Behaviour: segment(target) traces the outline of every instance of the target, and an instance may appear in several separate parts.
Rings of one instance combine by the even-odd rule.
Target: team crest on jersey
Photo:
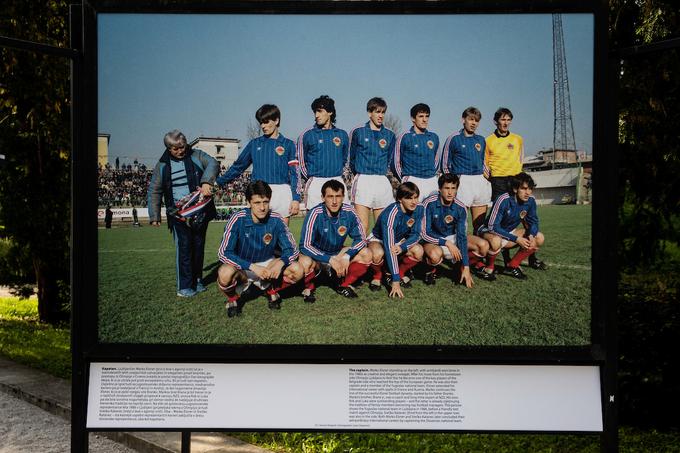
[[[337,231],[340,236],[344,236],[347,232],[347,227],[343,225],[339,226]]]
[[[427,143],[427,145],[429,149],[433,149],[434,147],[434,142],[432,140],[428,140]]]
[[[271,242],[273,237],[271,233],[266,233],[263,237],[263,242],[266,244],[264,245],[269,245]]]
[[[338,147],[340,146],[342,142],[340,138],[336,136],[336,137],[333,138],[333,143]]]
[[[527,213],[527,211],[521,211],[519,215],[520,218],[523,219],[526,217]]]
[[[406,222],[406,225],[410,228],[414,225],[415,221],[415,219],[411,218]]]
[[[383,138],[384,139],[380,139],[378,143],[380,147],[384,149],[386,147],[387,143],[387,141]]]
[[[480,143],[476,143],[475,146],[475,148],[477,151],[481,151],[481,145]]]
[[[275,149],[276,154],[280,156],[282,156],[284,154],[285,150],[283,146],[277,146]]]
[[[508,143],[507,148],[510,150],[514,149],[514,145],[512,143]]]
[[[453,220],[453,216],[451,215],[447,215],[444,219],[447,224],[450,224]]]

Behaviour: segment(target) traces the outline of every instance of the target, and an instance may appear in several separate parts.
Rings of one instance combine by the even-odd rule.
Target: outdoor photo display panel
[[[592,174],[594,18],[592,14],[562,14],[562,19],[575,147],[572,154],[559,157],[566,168],[529,172],[553,148],[554,112],[553,18],[551,14],[302,15],[220,14],[99,14],[98,19],[98,62],[99,133],[108,136],[108,158],[99,171],[98,296],[98,342],[103,343],[157,344],[467,346],[586,346],[591,344],[591,263],[592,195],[586,186]],[[386,286],[374,294],[365,284],[357,290],[359,299],[346,300],[327,285],[319,284],[314,305],[302,303],[301,284],[284,292],[280,310],[269,310],[264,295],[247,301],[241,316],[228,320],[223,295],[216,282],[227,214],[246,205],[243,193],[248,177],[227,184],[215,197],[221,217],[208,225],[202,275],[207,291],[192,298],[178,298],[177,251],[164,215],[160,227],[149,227],[147,191],[153,171],[164,151],[163,136],[178,128],[195,147],[222,158],[220,173],[224,174],[252,138],[261,134],[254,113],[262,104],[276,104],[281,112],[280,133],[295,142],[315,124],[310,102],[325,93],[335,100],[336,127],[349,133],[367,123],[366,100],[378,95],[387,101],[385,124],[399,137],[411,129],[410,107],[423,101],[431,108],[428,130],[437,134],[439,155],[448,154],[447,138],[460,133],[462,110],[475,105],[482,113],[476,133],[485,138],[495,134],[494,113],[499,107],[509,108],[513,116],[510,131],[523,137],[524,167],[537,184],[539,230],[547,240],[538,254],[550,267],[546,272],[525,267],[526,282],[499,275],[495,282],[474,277],[474,288],[458,285],[457,266],[446,261],[435,286],[424,285],[425,263],[416,267],[413,289],[404,289],[404,299],[389,300]],[[289,220],[295,245],[299,244],[304,216],[300,215]],[[113,208],[113,229],[104,228],[105,207]],[[136,209],[140,227],[135,225],[131,207]],[[503,258],[497,257],[497,271],[503,269]],[[351,192],[352,177],[345,179]]]
[[[258,11],[258,1],[237,10],[182,9],[178,15],[104,1],[96,17],[97,131],[99,135],[97,266],[84,272],[97,281],[96,308],[84,328],[87,353],[87,428],[335,430],[478,430],[600,432],[603,428],[600,382],[604,363],[604,322],[591,263],[604,253],[594,247],[594,236],[603,236],[593,224],[592,163],[606,158],[601,127],[595,124],[597,71],[596,16],[590,3],[559,10],[568,74],[567,92],[574,138],[572,153],[557,153],[555,168],[540,168],[555,146],[556,94],[552,6],[531,3],[509,14],[475,9],[458,11],[450,5],[430,5],[426,15],[414,3],[382,12],[375,3],[334,4],[325,11],[281,3]],[[358,298],[345,299],[326,283],[319,283],[314,304],[303,302],[300,285],[283,290],[280,310],[270,309],[264,294],[248,298],[239,316],[229,317],[217,282],[220,250],[229,218],[247,204],[242,193],[248,178],[229,183],[216,194],[218,218],[208,224],[201,280],[207,290],[190,297],[178,297],[176,237],[167,227],[166,206],[162,206],[161,226],[149,225],[148,191],[154,169],[165,150],[164,135],[175,128],[183,132],[191,146],[221,158],[219,174],[225,174],[250,141],[262,133],[254,112],[264,104],[276,104],[281,112],[280,133],[297,144],[316,119],[309,104],[323,94],[335,99],[336,126],[351,135],[369,120],[365,103],[375,95],[387,101],[385,125],[394,130],[396,141],[412,128],[410,108],[421,101],[431,108],[427,130],[438,134],[441,154],[449,138],[461,132],[463,110],[474,105],[482,112],[476,132],[484,139],[495,134],[494,112],[501,106],[512,111],[510,130],[523,138],[524,169],[536,182],[537,215],[545,243],[538,253],[549,270],[526,269],[527,281],[500,274],[494,282],[475,277],[472,289],[458,283],[457,265],[445,263],[434,286],[424,284],[425,265],[416,268],[411,288],[403,288],[404,298],[388,298],[388,288],[370,292],[367,282],[357,288]],[[415,379],[434,370],[448,378],[443,395],[435,380],[421,379],[421,399],[433,405],[391,418],[401,403],[388,400],[379,419],[373,419],[379,390],[353,394],[361,369],[384,375],[384,392],[400,392],[395,383],[405,372]],[[290,384],[289,400],[251,401],[247,396],[222,408],[236,381],[244,394],[262,394],[262,378],[271,374]],[[194,397],[178,416],[166,418],[168,397],[187,401],[187,375]],[[306,206],[302,198],[303,214],[289,220],[293,242],[299,244]],[[307,418],[287,419],[284,407],[302,404],[310,410]],[[443,398],[444,415],[438,420],[436,398]],[[271,413],[272,420],[243,414],[250,409],[254,414]],[[356,176],[344,174],[349,193]],[[165,394],[173,388],[165,376],[177,383],[176,396]],[[111,228],[106,227],[106,207],[111,207]],[[361,404],[372,409],[356,418]],[[329,399],[316,401],[309,389]],[[324,400],[331,409],[316,405]]]

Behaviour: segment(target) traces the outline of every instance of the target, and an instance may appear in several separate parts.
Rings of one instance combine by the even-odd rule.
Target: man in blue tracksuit
[[[396,192],[396,202],[388,206],[378,218],[370,236],[367,240],[372,254],[374,275],[370,286],[371,290],[379,290],[382,273],[381,262],[386,261],[389,276],[387,279],[391,286],[389,297],[403,297],[401,286],[410,287],[410,282],[406,274],[423,259],[423,248],[419,243],[423,206],[418,204],[419,190],[413,182],[406,182],[399,185]]]
[[[280,297],[278,292],[300,280],[303,275],[302,267],[296,260],[299,254],[295,242],[282,217],[269,209],[269,201],[272,195],[271,189],[267,183],[258,180],[250,183],[244,191],[249,207],[232,215],[227,222],[218,252],[218,258],[222,264],[218,270],[217,284],[227,298],[226,305],[228,317],[240,315],[242,306],[238,304],[240,294],[252,284],[267,292],[269,300],[269,308],[273,310],[280,309]],[[275,251],[280,251],[280,255],[277,259]]]
[[[344,184],[335,180],[329,180],[322,186],[323,202],[308,211],[302,227],[300,242],[301,255],[299,260],[305,270],[305,287],[303,294],[305,302],[311,303],[315,301],[314,291],[315,287],[314,279],[323,268],[332,276],[341,279],[336,290],[340,295],[349,298],[357,297],[355,290],[351,285],[366,273],[371,262],[371,254],[366,245],[366,236],[358,216],[351,206],[343,203],[344,195]],[[352,238],[352,245],[344,246],[347,237]]]
[[[167,133],[164,138],[165,150],[154,169],[148,189],[148,209],[150,224],[159,227],[161,218],[161,200],[163,200],[166,208],[168,226],[173,234],[176,250],[177,295],[181,297],[189,297],[206,290],[201,280],[202,274],[206,231],[210,220],[215,218],[216,210],[212,200],[204,206],[200,216],[196,216],[191,223],[177,213],[176,203],[200,187],[202,197],[211,197],[212,187],[219,170],[219,163],[203,151],[190,148],[183,133],[178,130],[174,130]]]
[[[371,211],[375,220],[379,216],[383,209],[394,200],[392,186],[386,175],[390,167],[394,152],[395,140],[395,134],[384,126],[383,123],[387,108],[386,102],[382,98],[376,97],[368,100],[367,107],[369,121],[351,131],[350,139],[349,163],[353,178],[351,194],[350,198],[365,230],[367,230]]]
[[[342,183],[343,172],[347,163],[349,148],[349,137],[345,131],[336,127],[336,113],[334,100],[328,96],[323,95],[313,101],[311,107],[315,117],[315,125],[303,132],[297,140],[297,156],[302,178],[306,179],[305,190],[306,207],[310,209],[322,202],[321,188],[326,181],[333,179]],[[345,188],[345,193],[347,198],[347,192]]]
[[[413,106],[410,111],[411,118],[413,125],[409,130],[399,135],[396,142],[393,161],[393,174],[402,182],[414,182],[420,190],[420,198],[421,202],[430,195],[437,192],[437,174],[440,169],[441,158],[438,135],[428,130],[430,114],[430,109],[428,105],[420,103]]]
[[[217,178],[218,185],[222,186],[229,183],[237,178],[252,164],[251,180],[261,180],[269,184],[272,190],[272,196],[270,206],[271,210],[282,216],[287,225],[289,216],[299,213],[299,203],[301,199],[301,190],[298,161],[294,142],[281,134],[279,130],[280,124],[280,111],[276,105],[265,104],[258,109],[255,116],[264,134],[250,141],[226,173]]]

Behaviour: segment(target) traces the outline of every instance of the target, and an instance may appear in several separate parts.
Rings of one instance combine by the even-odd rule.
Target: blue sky
[[[260,104],[275,103],[282,111],[281,133],[293,140],[314,122],[310,102],[323,93],[335,98],[339,127],[348,130],[367,121],[365,102],[373,96],[381,96],[388,102],[388,113],[398,116],[404,129],[410,127],[409,108],[421,101],[431,106],[430,129],[439,134],[442,142],[449,134],[460,129],[460,115],[471,104],[483,111],[479,133],[486,136],[493,131],[492,113],[500,106],[510,107],[515,117],[511,129],[524,137],[527,155],[552,146],[553,116],[552,15],[161,15],[101,14],[99,18],[99,132],[111,134],[109,154],[111,163],[117,156],[125,163],[137,158],[151,166],[163,152],[162,137],[168,131],[178,127],[190,140],[199,135],[230,137],[247,141],[246,128]],[[593,18],[587,14],[562,15],[577,148],[592,154],[593,44]]]

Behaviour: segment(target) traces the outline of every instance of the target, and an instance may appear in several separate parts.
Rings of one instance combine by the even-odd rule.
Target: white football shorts
[[[460,182],[456,197],[460,201],[467,207],[478,206],[485,206],[490,205],[492,192],[491,183],[482,175],[460,175]]]
[[[290,217],[290,205],[292,201],[292,195],[290,186],[286,184],[270,184],[272,191],[272,196],[270,202],[270,209],[285,218]]]
[[[402,182],[411,182],[417,185],[420,192],[419,198],[419,202],[422,202],[426,198],[434,193],[438,193],[438,179],[436,176],[429,178],[420,178],[413,176],[405,176],[402,180]]]
[[[373,209],[382,209],[386,207],[390,204],[395,201],[392,186],[386,175],[367,175],[357,174],[354,178],[352,188],[351,201],[355,204],[367,207]]]

